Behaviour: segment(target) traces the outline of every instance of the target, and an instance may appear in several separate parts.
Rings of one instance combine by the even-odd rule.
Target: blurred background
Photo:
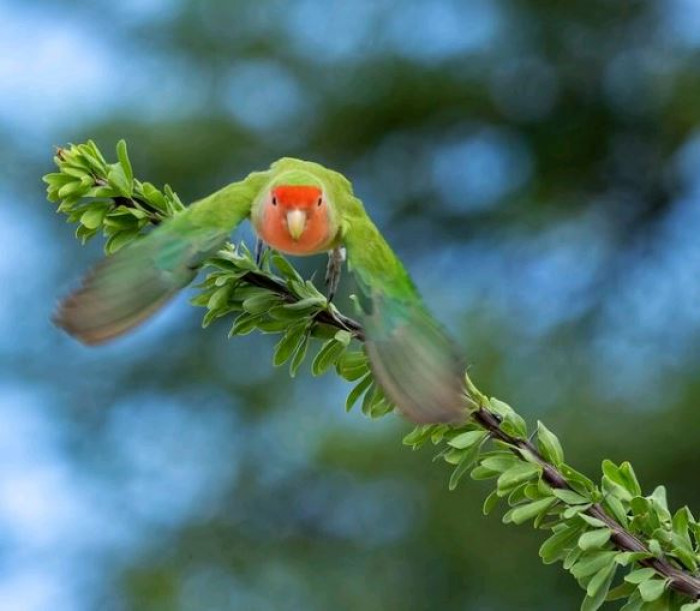
[[[330,375],[316,380],[306,371],[294,380],[271,366],[272,337],[252,336],[226,341],[226,324],[200,330],[201,311],[186,305],[192,291],[135,334],[101,349],[86,349],[56,330],[48,320],[56,301],[101,254],[99,240],[83,248],[45,198],[40,176],[52,170],[53,146],[93,138],[112,159],[116,139],[127,138],[137,177],[170,185],[188,202],[286,154],[316,160],[347,174],[439,318],[450,328],[468,355],[473,378],[483,390],[513,404],[533,425],[539,418],[560,435],[570,463],[595,477],[602,459],[631,460],[647,491],[664,482],[674,506],[700,507],[700,238],[700,3],[690,0],[627,1],[601,0],[121,0],[0,0],[0,431],[0,609],[11,611],[244,610],[557,610],[578,608],[581,592],[561,567],[543,567],[536,556],[541,534],[480,514],[488,484],[468,481],[450,494],[447,465],[431,462],[431,450],[412,453],[399,442],[410,426],[395,417],[373,422],[342,409],[347,386]],[[323,269],[323,257],[298,262],[306,274]],[[346,276],[338,304],[347,306],[353,280]],[[246,228],[235,239],[251,239]]]

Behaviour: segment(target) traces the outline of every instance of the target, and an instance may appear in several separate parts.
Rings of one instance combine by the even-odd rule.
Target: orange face
[[[275,249],[288,254],[303,255],[312,254],[327,250],[334,237],[331,235],[328,205],[321,189],[315,186],[282,185],[272,188],[263,205],[262,213],[257,220],[255,228],[262,240]]]

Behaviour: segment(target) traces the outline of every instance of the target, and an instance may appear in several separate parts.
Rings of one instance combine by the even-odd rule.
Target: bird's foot
[[[258,268],[261,264],[263,256],[267,249],[267,246],[259,237],[256,242],[255,249],[255,261]]]
[[[337,247],[330,251],[329,252],[329,258],[325,278],[325,282],[328,288],[328,292],[327,296],[328,302],[332,301],[338,287],[342,270],[342,265],[346,259],[346,249],[343,247]]]

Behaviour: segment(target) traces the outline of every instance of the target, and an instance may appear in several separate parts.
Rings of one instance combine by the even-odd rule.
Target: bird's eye
[[[272,205],[275,206],[277,205],[277,201],[276,197],[273,196],[272,201]]]
[[[317,202],[317,206],[320,207],[322,204],[322,198],[319,198]]]

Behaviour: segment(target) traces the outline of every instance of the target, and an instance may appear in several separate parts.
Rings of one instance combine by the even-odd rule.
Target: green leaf
[[[583,521],[596,528],[602,528],[608,526],[603,521],[597,518],[581,513],[580,512],[579,516]]]
[[[112,234],[105,244],[105,250],[107,254],[112,254],[131,242],[138,237],[138,231],[120,231],[120,232]]]
[[[562,565],[565,570],[571,570],[579,561],[584,554],[584,552],[577,546],[573,546],[564,558]]]
[[[87,182],[91,182],[90,176],[84,167],[77,168],[66,165],[61,169],[66,175],[71,176],[78,179],[83,183]],[[86,177],[89,181],[83,181]]]
[[[338,361],[336,366],[339,374],[348,381],[353,381],[358,379],[364,375],[369,371],[368,361],[366,356],[363,351],[345,351]]]
[[[507,501],[509,506],[513,507],[521,504],[529,500],[534,500],[527,495],[530,483],[523,483],[513,486],[506,490],[496,490],[496,493],[501,497],[507,494]]]
[[[165,198],[161,192],[150,183],[144,182],[141,186],[144,198],[151,206],[162,212],[167,212],[167,203]]]
[[[539,554],[545,564],[550,564],[558,560],[562,559],[575,544],[582,529],[581,525],[574,525],[566,524],[547,539],[541,546],[539,550]]]
[[[481,461],[480,465],[490,470],[501,473],[511,468],[513,465],[518,463],[518,459],[513,454],[502,452],[497,455],[489,456],[485,458]]]
[[[575,565],[571,566],[571,573],[576,579],[581,579],[596,573],[605,567],[609,566],[614,560],[616,552],[612,551],[584,552]]]
[[[371,373],[367,373],[351,391],[347,397],[345,407],[346,411],[350,411],[359,398],[370,386],[373,380]]]
[[[598,609],[604,602],[618,566],[613,562],[601,569],[597,572],[589,582],[586,589],[587,598],[581,607],[582,611],[592,611]]]
[[[58,190],[57,194],[60,199],[64,199],[75,195],[83,191],[85,188],[79,180],[75,180],[64,185]]]
[[[124,169],[121,165],[116,164],[111,166],[107,175],[107,179],[111,186],[118,190],[121,195],[130,198],[132,195],[133,184],[127,179]]]
[[[656,600],[663,595],[668,583],[667,580],[661,579],[650,579],[642,582],[638,587],[641,598],[646,602],[651,602]]]
[[[620,473],[623,478],[627,488],[634,497],[642,494],[641,487],[638,481],[635,473],[630,463],[626,461],[620,465]]]
[[[482,511],[484,515],[489,515],[496,506],[500,498],[497,493],[497,491],[493,491],[488,495],[483,504]]]
[[[612,462],[612,461],[608,459],[604,459],[602,462],[602,468],[603,474],[616,484],[623,485],[624,479],[619,472],[619,467]]]
[[[76,231],[76,236],[83,244],[95,235],[97,231],[95,229],[91,229],[83,225],[79,225]]]
[[[90,229],[96,229],[100,227],[105,216],[109,208],[109,204],[93,204],[82,214],[80,221],[82,224]]]
[[[536,517],[540,514],[547,511],[557,500],[553,497],[542,499],[524,505],[518,506],[510,510],[504,517],[504,522],[510,521],[517,525],[522,524]],[[508,516],[509,520],[506,520],[506,516]]]
[[[334,339],[331,339],[326,342],[319,351],[312,362],[312,375],[317,376],[323,374],[327,369],[334,365],[345,349],[345,346],[341,343]]]
[[[654,556],[658,558],[663,556],[663,550],[658,540],[654,539],[649,539],[647,543],[650,551]]]
[[[582,550],[587,551],[593,549],[598,549],[604,546],[609,541],[611,534],[610,528],[602,528],[600,529],[594,530],[583,533],[579,539],[578,545]]]
[[[651,568],[642,568],[633,571],[624,577],[624,580],[630,583],[635,584],[639,584],[654,577],[657,573]]]
[[[700,601],[692,603],[688,603],[684,605],[680,608],[680,611],[695,611],[700,610]]]
[[[469,449],[462,450],[462,455],[459,462],[453,471],[450,477],[448,486],[450,491],[454,490],[465,473],[469,470],[476,460],[478,456],[480,448],[480,443],[476,443],[467,448]]]
[[[500,475],[497,481],[497,488],[501,491],[511,490],[512,488],[532,479],[540,473],[540,468],[536,465],[529,463],[517,463]]]
[[[298,370],[305,358],[308,348],[310,337],[310,335],[307,330],[304,334],[295,351],[292,358],[289,371],[292,378],[295,377]]]
[[[224,286],[216,290],[211,294],[207,303],[207,308],[210,310],[217,310],[222,308],[227,305],[229,299],[230,293],[230,287]]]
[[[609,511],[620,525],[627,528],[629,522],[627,513],[621,501],[615,495],[609,495],[604,499],[604,504]]]
[[[280,321],[275,319],[267,318],[263,316],[259,321],[257,327],[260,332],[267,334],[278,334],[286,331],[289,326],[288,321]]]
[[[302,324],[290,327],[275,347],[273,361],[274,366],[279,366],[285,363],[293,354],[296,351],[306,332],[306,326]]]
[[[616,561],[619,565],[624,566],[629,566],[631,563],[638,562],[641,560],[652,557],[652,554],[645,552],[619,552],[616,556]]]
[[[259,320],[259,316],[244,312],[236,318],[228,334],[229,338],[235,335],[244,335],[248,334],[254,330]]]
[[[470,477],[475,480],[482,480],[494,478],[498,476],[500,473],[487,468],[482,465],[478,465],[470,472]]]
[[[689,526],[694,520],[692,514],[687,506],[686,506],[679,509],[674,515],[672,519],[672,525],[673,531],[689,545],[691,544],[691,540],[689,532]]]
[[[326,302],[325,298],[313,297],[309,297],[300,300],[293,303],[286,304],[283,306],[285,310],[298,312],[301,311],[310,310],[321,307],[321,306],[325,306]]]
[[[526,437],[528,432],[527,430],[527,426],[523,418],[515,412],[511,412],[504,417],[500,426],[503,431],[515,437]]]
[[[334,339],[340,343],[345,347],[349,345],[352,339],[352,335],[349,331],[345,330],[339,330],[334,334]]]
[[[652,494],[649,497],[650,502],[652,503],[656,511],[655,511],[660,520],[666,522],[672,518],[668,508],[666,488],[661,485],[656,487]]]
[[[498,399],[491,397],[489,401],[490,410],[502,418],[505,418],[506,416],[515,413],[511,406],[504,402]]]
[[[123,206],[119,208],[109,211],[104,220],[104,224],[106,228],[113,228],[117,230],[125,230],[132,231],[136,229],[139,221],[132,215],[132,211],[128,209],[124,210]]]
[[[242,304],[243,309],[248,312],[253,314],[264,313],[268,312],[271,308],[276,306],[280,303],[280,298],[276,293],[265,292],[260,294],[254,295],[245,299]]]
[[[413,447],[414,450],[423,445],[428,441],[430,434],[433,425],[423,425],[416,427],[402,439],[402,444]]]
[[[451,439],[447,442],[449,446],[459,449],[465,449],[471,447],[472,445],[477,444],[485,438],[488,433],[480,430],[476,430],[472,431],[469,431],[459,434]]]
[[[363,400],[361,406],[361,410],[364,415],[372,417],[373,413],[373,408],[375,404],[379,399],[378,392],[379,394],[379,388],[373,383],[364,395]]]
[[[289,262],[282,256],[274,251],[271,257],[272,263],[287,280],[295,280],[299,282],[303,282],[303,279]]]
[[[632,593],[636,591],[636,586],[627,582],[623,582],[615,588],[611,589],[608,593],[605,600],[608,601],[612,601],[619,600],[624,598],[628,598]]]
[[[121,139],[117,144],[116,151],[117,149],[117,155],[125,176],[126,180],[130,186],[133,184],[133,172],[131,164],[128,157],[126,140]]]
[[[564,461],[564,453],[558,438],[550,431],[545,426],[541,421],[537,422],[537,444],[538,448],[544,457],[555,466],[560,466]]]
[[[307,318],[305,311],[289,310],[285,304],[271,308],[268,312],[269,316],[277,320],[292,322],[297,322]]]
[[[447,425],[432,425],[429,430],[430,430],[430,439],[434,446],[442,441],[445,435],[451,428]]]
[[[642,600],[637,591],[634,591],[629,600],[621,607],[620,611],[641,611],[644,604],[646,604]]]
[[[69,176],[62,172],[57,172],[53,173],[49,173],[43,176],[42,180],[50,186],[62,186],[74,180],[74,177]]]
[[[575,505],[586,504],[590,503],[590,499],[570,490],[562,489],[553,489],[552,492],[557,498],[561,500],[568,505]]]
[[[598,490],[593,482],[587,477],[576,470],[565,464],[561,464],[560,470],[571,487],[576,491],[585,496],[589,496]]]
[[[566,508],[562,513],[562,518],[567,520],[572,518],[576,516],[582,515],[584,511],[585,511],[591,507],[590,503],[583,505],[576,505]]]

